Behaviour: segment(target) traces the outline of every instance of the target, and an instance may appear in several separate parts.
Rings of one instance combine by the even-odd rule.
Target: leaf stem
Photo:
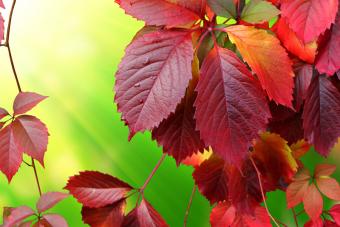
[[[192,204],[195,193],[197,189],[197,185],[195,184],[192,190],[192,191],[189,201],[186,211],[184,219],[184,225],[182,226],[186,227],[187,225],[187,223],[188,219]]]
[[[290,209],[292,210],[293,215],[296,227],[299,227],[296,213],[294,209],[295,208]]]
[[[271,214],[268,208],[266,201],[265,194],[264,192],[262,183],[261,178],[261,174],[256,165],[252,157],[250,157],[250,159],[256,171],[260,187],[262,196],[264,202],[265,208],[269,216],[277,227],[281,227],[280,226],[277,222],[276,220]]]
[[[34,159],[32,157],[31,161],[32,159],[32,163],[31,165],[34,171],[35,178],[36,180],[36,182],[38,189],[40,197],[42,195],[42,191],[41,189],[39,180],[37,171]]]

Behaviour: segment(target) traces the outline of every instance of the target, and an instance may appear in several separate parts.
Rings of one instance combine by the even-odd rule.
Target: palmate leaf
[[[38,201],[36,205],[37,209],[38,212],[41,213],[53,207],[62,200],[69,196],[69,195],[64,193],[58,192],[48,192],[43,194],[42,194]]]
[[[44,96],[31,92],[20,92],[16,97],[13,105],[14,115],[24,114],[33,108],[37,105],[42,101],[48,97]]]
[[[130,128],[130,138],[138,131],[150,130],[159,125],[160,122],[168,117],[170,113],[174,112],[177,106],[185,95],[186,89],[192,76],[193,47],[190,32],[180,31],[157,31],[140,36],[134,40],[126,50],[126,54],[120,64],[116,77],[115,92],[116,90],[115,100],[118,105],[118,109],[122,114],[122,118]]]
[[[257,75],[262,86],[262,88],[266,90],[269,98],[274,100],[276,103],[284,105],[288,107],[292,107],[293,91],[294,82],[293,81],[294,74],[292,68],[292,64],[284,48],[280,44],[279,40],[274,36],[269,34],[265,31],[248,26],[237,25],[235,26],[231,26],[225,29],[232,43],[236,45],[243,58]]]
[[[298,37],[306,43],[316,40],[320,34],[330,27],[335,20],[336,14],[338,10],[338,0],[292,0],[288,1],[282,1],[281,9],[282,15],[287,21],[291,29],[296,33]]]
[[[201,70],[201,77],[196,89],[198,93],[197,98],[195,103],[196,109],[195,117],[197,121],[197,127],[200,131],[201,137],[205,142],[207,146],[211,146],[213,150],[229,163],[240,164],[245,157],[251,144],[251,141],[257,137],[260,130],[265,130],[268,119],[270,115],[265,96],[258,82],[251,75],[247,68],[238,58],[235,53],[219,47],[215,47],[208,55],[203,63]]]
[[[10,227],[17,226],[21,222],[27,218],[35,214],[35,212],[29,207],[25,206],[21,206],[16,208],[12,208],[9,210],[9,214],[5,217],[4,218],[4,222],[2,226],[3,227]]]
[[[319,218],[322,212],[323,206],[323,200],[321,195],[317,188],[314,184],[311,184],[306,191],[303,198],[304,208],[309,217],[313,220],[315,220]]]
[[[170,27],[181,26],[193,23],[199,19],[200,19],[200,13],[197,12],[197,8],[203,6],[195,5],[197,6],[190,5],[190,7],[184,7],[188,4],[183,0],[174,0],[170,1],[166,0],[115,0],[116,3],[120,5],[120,7],[124,9],[126,13],[140,20],[144,20],[147,25],[155,25],[157,26],[166,25]]]
[[[273,18],[280,14],[280,11],[273,5],[269,2],[264,0],[253,0],[247,3],[242,12],[241,18],[242,20],[252,24],[262,23],[268,21]]]

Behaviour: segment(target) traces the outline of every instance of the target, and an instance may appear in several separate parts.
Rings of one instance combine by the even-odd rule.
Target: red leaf
[[[339,227],[339,225],[338,225],[334,222],[329,220],[325,220],[324,223],[325,224],[321,227]]]
[[[333,206],[329,211],[330,214],[334,220],[339,226],[340,224],[340,204],[337,204]]]
[[[39,200],[36,206],[39,213],[41,213],[51,208],[61,201],[62,200],[69,196],[68,194],[57,192],[48,192],[44,194],[39,198]]]
[[[170,27],[181,26],[189,24],[195,22],[201,18],[193,11],[189,8],[183,7],[184,0],[175,0],[171,1],[163,0],[116,0],[114,1],[120,5],[120,7],[124,9],[126,13],[140,20],[144,20],[147,25],[155,25],[157,26],[166,25]]]
[[[314,220],[311,220],[304,225],[304,227],[325,227],[323,223],[323,220],[320,218],[317,219],[313,221]]]
[[[13,105],[14,115],[24,114],[33,108],[42,101],[47,98],[46,96],[42,96],[36,93],[30,92],[20,92],[16,97]]]
[[[1,13],[0,14],[0,43],[3,39],[4,41],[4,31],[5,29],[4,24],[5,22]],[[0,7],[2,7],[1,4]]]
[[[305,169],[301,170],[303,171],[298,172],[294,178],[294,180],[288,187],[286,191],[286,196],[287,204],[288,208],[292,208],[294,207],[303,201],[304,196],[309,187],[309,180],[310,178],[309,171]]]
[[[12,124],[15,141],[20,151],[26,153],[32,157],[37,160],[44,166],[44,155],[47,149],[48,139],[49,133],[48,135],[48,130],[45,125],[37,117],[27,115],[23,115],[16,118]]]
[[[44,217],[43,218],[53,227],[68,227],[68,225],[65,219],[61,216],[57,214],[46,214],[42,216]]]
[[[10,182],[12,178],[17,172],[22,162],[22,153],[18,148],[15,142],[15,140],[12,125],[8,125],[8,126],[1,130],[0,133],[0,170],[6,175],[9,182]]]
[[[306,100],[303,114],[303,118],[304,134],[306,139],[312,144],[314,144],[316,150],[321,154],[325,156],[329,154],[330,149],[334,146],[337,141],[340,134],[340,93],[334,84],[324,76],[317,76],[313,81],[309,88]]]
[[[195,181],[198,186],[199,190],[210,202],[212,204],[219,201],[225,201],[228,197],[228,170],[226,165],[224,161],[216,156],[212,155],[208,160],[204,162],[198,167],[197,167],[193,173],[193,177]]]
[[[130,138],[138,131],[150,130],[159,125],[162,120],[167,118],[169,114],[175,111],[176,107],[184,96],[186,88],[192,76],[192,71],[191,66],[193,59],[193,49],[190,32],[177,31],[158,31],[141,36],[133,41],[126,50],[126,54],[120,64],[119,69],[116,75],[116,82],[115,89],[116,93],[115,100],[118,105],[118,109],[122,114],[122,118],[130,129]]]
[[[22,206],[15,208],[11,209],[9,216],[5,217],[4,220],[4,225],[3,223],[2,227],[11,227],[15,226],[22,221],[31,216],[34,215],[35,212],[30,208],[26,206]]]
[[[196,13],[196,14],[201,16],[201,18],[203,18],[205,14],[206,8],[206,4],[207,6],[206,0],[174,0],[176,1],[171,1],[173,2]]]
[[[333,25],[329,39],[326,45],[320,50],[318,55],[317,57],[316,66],[317,70],[321,73],[325,73],[331,76],[340,69],[340,60],[339,56],[340,50],[340,15],[338,15],[335,24]]]
[[[6,109],[0,108],[0,120],[9,115],[8,111]]]
[[[112,227],[121,226],[123,222],[124,216],[124,212],[126,204],[126,202],[124,199],[109,205],[99,208],[95,208],[83,207],[82,210],[82,216],[84,223],[88,224],[92,227]]]
[[[298,66],[295,70],[296,74],[295,81],[295,90],[294,94],[295,98],[295,108],[298,113],[301,109],[307,96],[308,89],[312,81],[313,73],[313,69],[312,65],[306,64],[302,64],[304,65]]]
[[[126,183],[110,175],[104,174],[99,172],[91,171],[86,171],[84,172],[80,172],[80,174],[74,176],[69,179],[65,189],[69,190],[72,195],[81,203],[85,206],[92,208],[96,208],[105,206],[116,202],[124,198],[128,192],[133,188]]]
[[[280,18],[273,28],[273,30],[286,48],[293,54],[299,57],[300,59],[305,61],[311,64],[314,62],[316,54],[317,48],[317,44],[315,41],[307,44],[305,44],[296,36],[295,32],[290,29],[284,18]]]
[[[293,157],[297,160],[301,158],[303,156],[310,150],[311,146],[312,145],[308,144],[305,140],[301,140],[296,143],[292,144],[291,147]]]
[[[216,207],[214,207],[210,215],[210,222],[212,227],[219,227],[232,226],[233,223],[235,219],[236,213],[235,207],[231,206],[231,204],[226,202],[222,202],[224,203],[218,203]]]
[[[197,109],[195,115],[197,122],[197,127],[200,131],[201,137],[205,142],[207,146],[210,145],[214,151],[226,160],[226,162],[240,164],[245,157],[251,144],[252,140],[258,137],[258,132],[266,129],[266,125],[270,116],[266,98],[259,84],[251,75],[247,68],[238,58],[234,53],[226,49],[215,47],[209,54],[203,63],[201,70],[201,77],[196,89],[198,93],[195,105]]]
[[[272,227],[270,219],[266,210],[264,207],[263,207],[260,206],[255,209],[255,214],[254,216],[246,215],[243,218],[245,223],[250,227]]]
[[[274,36],[270,35],[266,31],[247,26],[239,25],[226,28],[228,34],[230,39],[237,47],[245,61],[249,64],[252,69],[257,75],[261,83],[263,89],[267,91],[269,98],[274,100],[276,103],[284,105],[288,107],[292,107],[293,91],[293,80],[294,74],[292,68],[292,64],[284,48],[280,44],[279,40]],[[275,61],[273,61],[273,56],[275,56]]]
[[[212,151],[210,150],[205,150],[204,153],[199,153],[191,155],[193,156],[188,157],[181,162],[183,164],[188,166],[192,166],[196,168],[196,167],[200,166],[203,162],[210,158],[212,154]]]
[[[306,43],[313,41],[318,38],[318,36],[331,26],[335,19],[338,8],[338,0],[292,0],[288,1],[283,1],[281,7],[282,16],[286,19],[291,29],[296,33],[298,37]]]
[[[315,167],[314,176],[315,174],[315,178],[326,176],[329,176],[333,174],[336,170],[336,165],[326,164],[319,164]]]
[[[317,185],[319,189],[321,192],[322,193],[329,198],[336,201],[340,201],[340,187],[338,183],[335,179],[331,178],[324,178],[320,177],[316,179]]]
[[[5,7],[3,3],[3,0],[0,0],[0,7],[4,9],[5,9]]]
[[[314,184],[310,184],[303,198],[304,208],[309,217],[313,220],[315,220],[320,217],[323,207],[323,201],[322,197],[320,193]]]
[[[139,206],[131,211],[126,217],[123,224],[124,227],[152,227],[150,226],[157,227],[166,227],[168,226],[161,216],[147,201],[143,199]]]

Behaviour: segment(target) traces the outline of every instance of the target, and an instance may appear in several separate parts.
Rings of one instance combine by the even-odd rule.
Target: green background
[[[151,140],[150,133],[138,134],[131,142],[127,142],[128,130],[121,121],[113,100],[114,73],[127,45],[143,23],[139,22],[127,15],[111,0],[18,0],[13,22],[11,42],[17,69],[24,91],[33,91],[50,97],[30,113],[37,116],[47,124],[50,134],[49,147],[45,157],[46,169],[39,168],[39,175],[42,185],[43,191],[61,191],[66,184],[68,177],[84,170],[96,170],[114,175],[137,187],[141,186],[163,153],[155,142]],[[184,215],[193,185],[192,168],[184,166],[177,168],[174,160],[168,156],[146,190],[146,197],[156,209],[160,212],[171,226],[182,226]],[[4,175],[0,174],[0,207],[26,205],[34,206],[38,196],[32,169],[23,164],[9,186]],[[10,109],[17,90],[10,67],[6,49],[0,49],[0,106]],[[209,226],[209,213],[211,209],[207,200],[196,193],[189,219],[188,226],[200,227]],[[54,211],[64,215],[71,226],[83,226],[80,213],[81,206],[71,197],[57,205]],[[276,192],[269,196],[269,206],[274,215],[291,226],[292,219],[285,207],[284,193]],[[310,167],[319,162],[324,162],[321,157],[312,152],[305,159]],[[336,163],[340,152],[338,147],[332,154],[328,162]]]

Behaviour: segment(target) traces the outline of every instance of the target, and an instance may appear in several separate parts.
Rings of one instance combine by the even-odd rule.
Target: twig
[[[292,210],[293,215],[296,227],[299,227],[296,213],[294,209],[295,208],[290,209]]]
[[[195,193],[197,189],[197,188],[196,184],[195,184],[192,190],[192,191],[189,201],[186,211],[184,219],[184,227],[188,226],[187,225],[187,223],[189,215],[193,200]]]

